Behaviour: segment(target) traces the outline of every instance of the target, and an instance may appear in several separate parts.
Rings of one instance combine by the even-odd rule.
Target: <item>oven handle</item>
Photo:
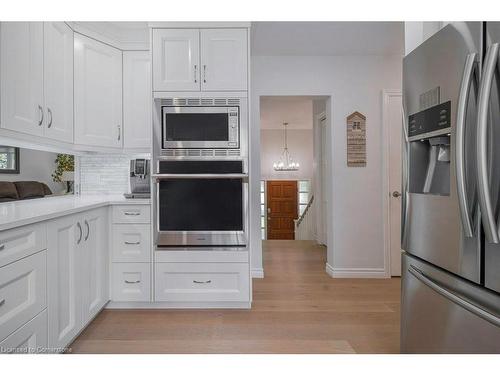
[[[238,173],[229,173],[227,174],[152,174],[152,178],[157,182],[161,180],[176,179],[241,179],[245,182],[248,182],[248,174]]]

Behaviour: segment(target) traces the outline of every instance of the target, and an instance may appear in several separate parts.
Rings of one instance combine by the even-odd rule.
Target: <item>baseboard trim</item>
[[[251,274],[252,278],[264,278],[264,272],[263,268],[252,268],[251,270]]]
[[[125,302],[110,301],[105,308],[108,309],[251,309],[251,302],[238,302],[234,301],[218,302],[183,302],[179,301],[173,302]]]
[[[330,264],[326,263],[325,271],[328,275],[333,278],[388,278],[388,277],[384,269],[376,268],[336,268],[331,266]]]

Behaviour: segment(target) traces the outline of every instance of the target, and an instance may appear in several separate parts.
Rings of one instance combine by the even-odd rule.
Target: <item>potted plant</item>
[[[74,156],[67,154],[58,154],[55,161],[56,167],[52,176],[54,182],[66,183],[66,189],[65,193],[68,194],[73,192],[74,172]]]

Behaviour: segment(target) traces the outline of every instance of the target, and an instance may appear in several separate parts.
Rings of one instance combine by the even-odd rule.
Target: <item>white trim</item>
[[[110,301],[105,308],[108,309],[227,309],[251,309],[251,302],[211,302],[207,301],[193,302],[124,302]]]
[[[264,278],[264,272],[263,268],[252,268],[251,271],[251,277],[254,278]]]
[[[331,266],[330,264],[326,263],[326,272],[330,277],[335,278],[387,278],[387,276],[384,268],[336,268]]]
[[[402,97],[402,91],[398,89],[384,89],[382,92],[382,154],[383,160],[382,164],[383,182],[382,192],[383,212],[383,235],[384,257],[384,271],[387,278],[391,277],[390,225],[390,219],[389,174],[389,130],[387,125],[388,113],[388,100],[392,97]]]
[[[153,28],[187,28],[192,29],[215,28],[251,28],[251,22],[215,22],[209,21],[195,22],[173,21],[165,21],[161,22],[155,21],[157,22],[148,22],[148,27]]]

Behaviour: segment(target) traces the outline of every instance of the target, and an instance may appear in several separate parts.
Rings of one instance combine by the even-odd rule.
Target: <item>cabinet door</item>
[[[248,53],[247,48],[247,33],[246,29],[205,29],[201,31],[201,69],[202,90],[207,91],[234,91],[247,89],[247,57]]]
[[[63,22],[44,22],[44,95],[46,111],[46,119],[45,136],[57,140],[68,142],[73,142],[73,53],[74,49],[73,40],[73,30]]]
[[[108,45],[75,33],[74,38],[74,86],[75,144],[111,147],[121,147],[122,143],[122,52]]]
[[[151,148],[151,134],[152,122],[151,118],[152,110],[151,100],[152,96],[151,85],[151,69],[150,56],[149,51],[123,51],[123,80],[124,142],[124,148]]]
[[[108,267],[109,269],[107,226],[108,222],[106,209],[99,209],[90,211],[84,215],[83,222],[83,242],[82,256],[83,254],[82,267],[83,272],[82,283],[83,319],[85,324],[91,320],[102,308],[109,301],[108,284]]]
[[[47,311],[44,310],[0,343],[0,352],[3,353],[28,354],[39,353],[52,353],[50,352],[45,352],[44,349],[48,348],[47,333]]]
[[[153,32],[153,83],[154,91],[200,91],[200,86],[199,39],[199,30],[181,29],[155,29]]]
[[[83,240],[83,230],[78,220],[79,215],[74,215],[52,220],[48,223],[48,236],[47,263],[48,273],[47,277],[48,309],[49,347],[66,347],[75,337],[82,327],[80,275],[81,261],[81,244]]]
[[[2,22],[0,31],[1,37],[0,43],[1,47],[0,55],[1,75],[1,126],[6,129],[37,135],[43,135],[43,119],[44,115],[43,100],[43,22]]]

